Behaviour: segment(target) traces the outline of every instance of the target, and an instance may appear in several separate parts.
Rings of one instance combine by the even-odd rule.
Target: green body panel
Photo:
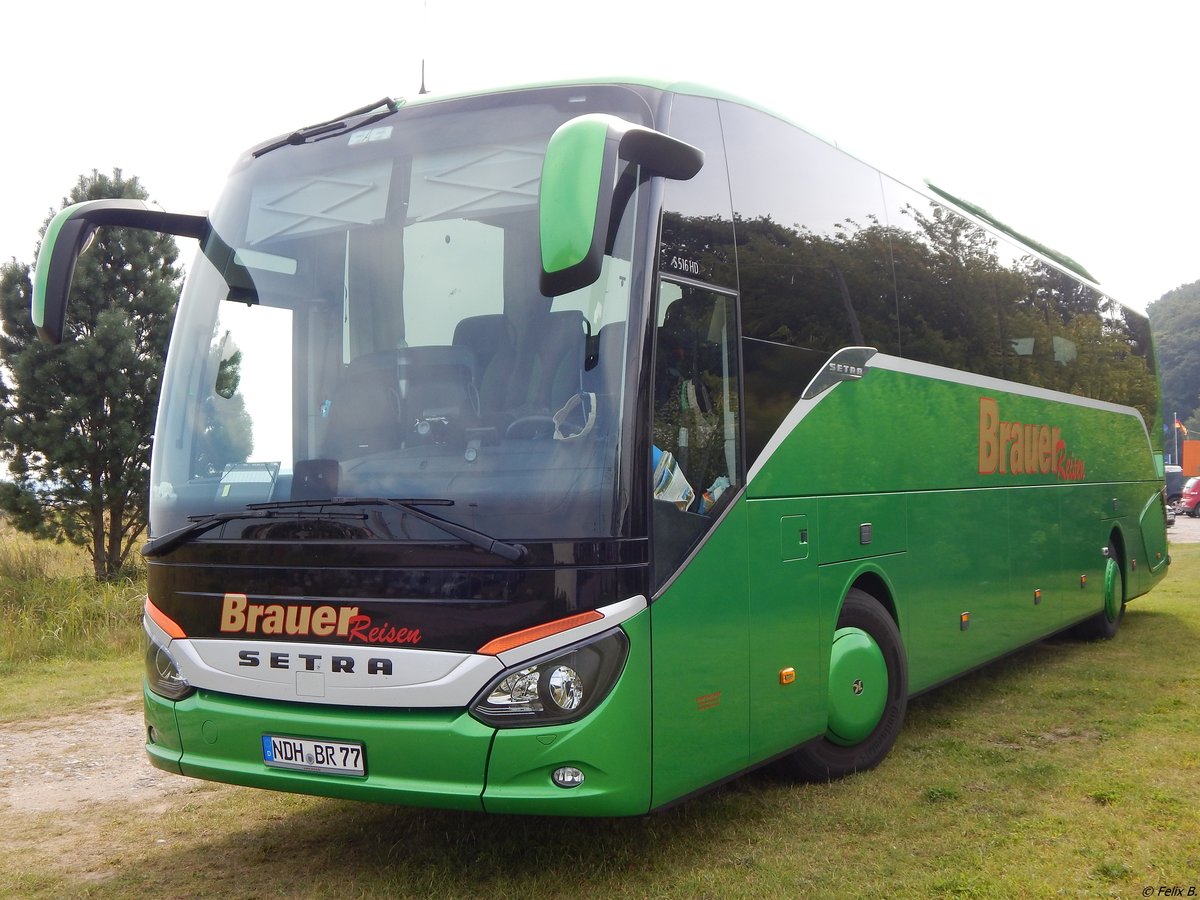
[[[812,544],[823,521],[815,499],[763,500],[746,502],[750,535],[748,588],[749,628],[749,763],[757,762],[794,747],[799,741],[825,729],[824,702],[814,702],[814,686],[821,683],[820,628],[822,613],[817,591],[817,553],[803,554],[801,549]],[[784,684],[780,674],[786,669],[794,671],[794,680]]]
[[[1169,560],[1167,533],[1165,527],[1165,502],[1162,493],[1150,498],[1144,507],[1139,520],[1140,550],[1147,565],[1134,573],[1137,577],[1136,593],[1145,593],[1159,577],[1164,574]],[[1126,573],[1126,583],[1130,581],[1129,573]]]
[[[143,686],[144,716],[148,736],[152,728],[154,735],[153,743],[147,738],[146,749],[151,762],[155,767],[177,774],[181,774],[179,762],[182,755],[182,749],[173,703],[152,693],[144,682]]]
[[[1029,597],[1013,584],[1013,569],[1019,567],[1018,557],[1010,555],[1009,490],[986,491],[954,491],[925,493],[909,497],[911,533],[910,562],[915,582],[895,601],[908,609],[908,632],[903,635],[908,656],[910,688],[915,691],[946,679],[1037,636],[1031,632],[1022,639],[1021,630],[1044,633],[1067,623],[1039,621],[1052,608],[1048,586],[1037,581],[1029,587]],[[1032,590],[1040,586],[1046,599],[1038,608],[1033,605]],[[962,629],[961,614],[969,614],[968,628]]]
[[[709,785],[749,765],[748,727],[749,689],[747,678],[749,659],[747,580],[747,503],[738,500],[696,554],[650,608],[653,631],[653,695],[652,740],[653,806],[658,806]],[[774,533],[772,543],[778,548],[778,532]]]
[[[833,618],[845,592],[865,571],[851,560],[867,561],[888,586],[886,601],[894,605],[908,657],[911,690],[916,692],[1103,610],[1104,549],[1116,533],[1126,572],[1125,601],[1149,589],[1166,568],[1165,536],[1154,459],[1140,418],[1110,408],[997,391],[994,383],[962,383],[874,367],[861,380],[844,382],[822,395],[758,470],[746,489],[749,498],[817,497],[818,515],[810,519],[809,542],[819,548],[821,607]],[[752,546],[778,540],[765,524],[749,533]],[[871,522],[871,544],[859,546],[859,525]],[[821,647],[831,647],[832,624],[822,620]],[[989,472],[988,452],[1005,460]]]
[[[636,815],[650,808],[650,623],[648,610],[623,625],[630,640],[630,655],[615,687],[596,710],[579,722],[548,727],[494,729],[475,720],[462,710],[399,710],[359,709],[253,700],[201,691],[175,704],[144,689],[145,718],[157,735],[146,747],[154,766],[186,775],[263,788],[379,802],[480,811],[549,815]],[[262,734],[362,742],[367,758],[366,778],[325,775],[267,767],[261,757]],[[569,789],[557,788],[549,778],[554,769],[575,765],[587,775],[584,785]]]
[[[463,710],[393,711],[306,705],[247,699],[202,691],[174,704],[147,691],[145,699],[147,721],[152,721],[175,709],[183,751],[178,770],[184,775],[268,789],[369,801],[480,811],[486,764],[494,730],[474,720]],[[361,742],[365,748],[368,775],[364,778],[326,775],[266,767],[262,759],[261,737],[266,734]],[[160,765],[151,746],[152,762]]]
[[[826,733],[830,718],[830,664],[838,613],[849,588],[860,584],[891,608],[900,629],[908,662],[910,692],[920,691],[1104,610],[1105,548],[1112,538],[1123,551],[1127,600],[1147,590],[1165,569],[1165,531],[1154,459],[1139,417],[1111,407],[996,391],[994,381],[979,385],[874,367],[861,380],[844,382],[822,395],[760,465],[745,491],[654,603],[653,806],[664,804]],[[1009,426],[1004,466],[987,472],[987,408]],[[872,713],[848,706],[841,711],[845,730],[868,731]]]
[[[907,548],[907,499],[904,495],[869,494],[858,496],[821,498],[819,504],[821,527],[819,531],[819,561],[822,565],[856,559],[863,559],[902,552]]]
[[[1057,402],[874,367],[859,381],[842,382],[821,396],[812,410],[768,459],[747,488],[751,498],[806,495],[840,495],[910,491],[1068,485],[1159,480],[1145,430],[1139,418],[1089,406]],[[979,461],[980,398],[996,399],[1002,421],[1053,425],[1059,428],[1065,444],[1065,458],[1086,462],[1086,482],[1066,482],[1052,475],[999,473],[981,475]],[[1141,507],[1123,510],[1124,515],[1138,515]]]
[[[539,815],[610,816],[645,814],[651,803],[650,762],[650,616],[648,610],[621,625],[630,639],[629,658],[615,687],[596,710],[578,723],[551,727],[498,729],[488,765],[488,778],[483,800],[485,811]],[[576,766],[587,778],[579,787],[564,789],[552,784],[551,773],[560,766]]]

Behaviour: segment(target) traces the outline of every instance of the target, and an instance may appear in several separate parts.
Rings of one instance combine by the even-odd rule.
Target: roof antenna
[[[428,0],[424,0],[422,7],[422,17],[421,40],[423,45],[425,42],[427,31],[428,9]],[[429,93],[425,83],[425,59],[423,55],[421,63],[421,83],[419,93],[421,96]]]

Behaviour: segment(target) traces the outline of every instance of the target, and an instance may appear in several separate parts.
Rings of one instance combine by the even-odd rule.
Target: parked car
[[[1185,481],[1181,466],[1175,465],[1167,465],[1165,468],[1165,484],[1168,504],[1173,505],[1179,501]]]
[[[1176,510],[1192,517],[1200,517],[1200,477],[1191,477],[1185,482],[1179,502]]]

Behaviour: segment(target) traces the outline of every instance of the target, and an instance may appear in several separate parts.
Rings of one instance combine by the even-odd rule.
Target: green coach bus
[[[96,227],[149,228],[199,240],[171,336],[154,439],[146,612],[145,747],[154,766],[189,776],[292,792],[488,812],[607,816],[645,814],[777,759],[803,778],[829,779],[878,765],[898,737],[909,697],[1057,631],[1113,636],[1127,601],[1149,590],[1168,568],[1156,378],[1147,319],[1104,296],[1081,268],[935,189],[912,190],[756,105],[693,85],[623,82],[558,84],[375,105],[261,144],[239,159],[212,214],[168,213],[135,201],[94,201],[66,209],[50,224],[37,265],[32,317],[46,340],[63,340],[73,264]]]

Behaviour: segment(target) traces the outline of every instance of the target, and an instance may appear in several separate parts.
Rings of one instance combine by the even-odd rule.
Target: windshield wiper
[[[242,509],[201,516],[190,517],[187,525],[156,538],[150,539],[142,548],[141,553],[144,558],[153,558],[166,554],[180,545],[227,522],[238,519],[251,519],[274,518],[280,509],[288,509],[298,505],[315,505],[311,502],[299,503],[292,501],[250,504]],[[366,518],[365,514],[356,517]]]
[[[443,499],[397,499],[378,497],[337,497],[328,500],[316,501],[292,501],[296,504],[345,506],[360,505],[387,506],[398,510],[464,541],[469,544],[514,562],[522,561],[528,554],[528,550],[524,545],[500,540],[474,528],[456,523],[419,508],[423,506],[453,506],[455,501]]]
[[[300,500],[250,504],[240,510],[223,512],[192,519],[188,525],[147,542],[141,551],[144,558],[158,557],[208,531],[229,521],[237,519],[276,517],[281,510],[329,506],[386,506],[396,509],[485,551],[514,562],[522,561],[529,552],[524,545],[496,539],[476,529],[455,523],[435,514],[422,510],[420,506],[452,506],[455,501],[444,499],[397,499],[377,497],[335,497],[321,500]]]
[[[252,152],[254,159],[287,145],[296,145],[341,133],[349,127],[346,120],[382,109],[378,114],[354,125],[357,127],[364,127],[400,109],[402,101],[398,101],[386,96],[377,101],[330,120],[305,127],[259,148]]]

